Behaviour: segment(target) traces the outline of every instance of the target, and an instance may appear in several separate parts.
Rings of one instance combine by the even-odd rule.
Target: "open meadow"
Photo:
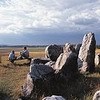
[[[26,79],[26,76],[29,71],[29,61],[27,60],[19,60],[14,62],[14,64],[8,61],[8,55],[11,50],[15,50],[16,56],[19,56],[19,51],[20,51],[24,48],[0,48],[1,59],[0,68],[0,100],[17,100],[21,93],[21,87],[24,83]],[[61,86],[66,90],[61,89],[63,95],[64,93],[64,97],[68,98],[68,100],[92,100],[93,94],[98,90],[100,90],[100,65],[98,66],[96,66],[96,70],[95,73],[89,74],[91,73],[87,73],[84,75],[80,75],[80,77],[79,77],[69,85],[64,87],[65,86]],[[30,53],[30,57],[35,58],[40,58],[44,57],[44,52],[45,48],[41,47],[36,47],[38,48],[29,48]],[[100,53],[100,49],[98,49],[97,48],[96,53]]]

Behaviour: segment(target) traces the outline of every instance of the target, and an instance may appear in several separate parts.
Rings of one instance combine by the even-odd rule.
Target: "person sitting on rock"
[[[25,48],[24,46],[24,50],[20,52],[20,56],[22,56],[20,58],[24,59],[25,57],[25,59],[29,58],[29,52],[26,46]]]
[[[9,62],[10,60],[13,64],[16,59],[15,52],[16,51],[12,50],[9,55]]]

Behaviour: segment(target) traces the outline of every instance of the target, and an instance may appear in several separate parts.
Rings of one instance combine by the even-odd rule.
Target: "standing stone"
[[[55,45],[49,45],[51,46],[47,46],[45,50],[45,56],[46,58],[50,58],[50,60],[55,61],[56,61],[59,56],[63,51],[63,48],[61,46]]]
[[[64,50],[62,50],[66,53],[67,52],[75,52],[75,49],[73,45],[69,43],[66,43],[64,47]]]
[[[98,54],[100,53],[96,54],[95,59],[95,64],[97,67],[100,63],[100,54]]]
[[[77,73],[78,69],[77,61],[77,57],[76,53],[70,52],[66,52],[68,53],[64,53],[60,54],[60,55],[57,60],[53,69],[55,70],[55,73],[61,72],[63,75],[67,76],[67,78],[69,78]]]
[[[95,54],[96,42],[95,38],[94,33],[90,33],[92,32],[85,34],[83,38],[82,45],[79,52],[78,59],[78,66],[81,72],[83,73],[87,71],[88,70],[90,72],[94,72],[95,68],[94,57],[95,59]]]
[[[63,50],[65,52],[63,53],[68,52],[70,51],[70,49],[71,44],[70,43],[66,43]]]

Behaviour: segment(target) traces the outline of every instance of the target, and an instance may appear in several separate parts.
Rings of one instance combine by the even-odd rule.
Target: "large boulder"
[[[84,73],[85,72],[88,70],[90,72],[94,72],[95,68],[94,57],[95,59],[95,54],[96,42],[95,38],[94,33],[90,33],[92,32],[85,34],[83,38],[82,45],[79,52],[78,59],[78,65],[80,72]]]
[[[95,64],[97,67],[100,63],[100,54],[99,53],[95,55]]]
[[[49,45],[51,46],[47,46],[45,50],[45,56],[46,58],[50,58],[50,60],[55,61],[56,61],[59,56],[63,51],[63,48],[61,46],[57,45]]]
[[[53,75],[54,74],[54,70],[52,69],[53,68],[47,65],[39,64],[33,64],[31,65],[30,66],[30,71],[27,75],[27,78],[25,83],[22,88],[23,97],[27,98],[30,98],[32,93],[34,92],[31,92],[35,90],[33,89],[37,86],[36,85],[40,84],[41,85],[43,84],[39,83],[41,80],[43,80],[50,75]],[[39,79],[40,81],[38,81]],[[29,100],[31,99],[27,99]]]
[[[45,65],[39,64],[41,65],[37,64],[32,64],[34,65],[30,65],[30,74],[32,78],[33,80],[34,78],[34,80],[43,78],[44,76],[50,73],[53,73],[54,72],[53,68],[47,65]]]
[[[66,52],[68,53],[64,53],[60,54],[60,55],[57,60],[54,67],[53,68],[55,71],[55,73],[59,73],[59,72],[66,76],[70,77],[74,75],[78,72],[77,58],[77,57],[76,53],[70,52]]]
[[[52,95],[50,98],[49,96],[42,99],[43,100],[66,100],[61,96]]]

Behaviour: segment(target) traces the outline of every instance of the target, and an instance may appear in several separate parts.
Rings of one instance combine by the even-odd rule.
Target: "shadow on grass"
[[[3,64],[2,63],[1,67],[13,69],[14,65],[15,64],[5,64],[7,65]]]
[[[93,95],[96,91],[95,88],[96,90],[96,85],[99,90],[100,82],[100,78],[98,77],[99,78],[95,77],[89,77],[79,74],[79,75],[75,77],[69,81],[65,81],[65,79],[61,78],[57,79],[57,80],[53,78],[50,81],[46,82],[48,81],[43,81],[41,80],[37,81],[37,85],[31,95],[30,100],[41,100],[40,98],[47,96],[55,95],[59,95],[63,96],[66,100],[87,100],[87,96],[90,96],[88,98],[90,99],[88,100],[92,100]]]
[[[30,62],[26,63],[14,63],[15,68],[17,66],[30,66]]]
[[[0,100],[12,100],[11,90],[10,89],[8,84],[7,84],[6,80],[1,82],[0,83]]]
[[[73,79],[68,82],[66,82],[63,80],[56,80],[55,83],[53,79],[52,81],[54,82],[51,84],[51,95],[60,95],[64,97],[65,97],[66,100],[87,100],[85,98],[87,94],[91,93],[94,89],[95,91],[95,86],[99,85],[100,83],[100,78],[92,77],[86,77],[82,75],[78,75],[80,76],[76,77],[76,79]]]
[[[4,92],[0,91],[0,100],[12,100],[12,96],[11,96],[7,93],[2,93]]]
[[[5,64],[7,65],[2,64],[1,67],[8,68],[12,69],[18,66],[22,67],[20,66],[24,67],[22,66],[28,66],[29,67],[30,66],[30,62],[26,63],[15,63]]]
[[[100,74],[100,65],[95,68],[95,72]]]

